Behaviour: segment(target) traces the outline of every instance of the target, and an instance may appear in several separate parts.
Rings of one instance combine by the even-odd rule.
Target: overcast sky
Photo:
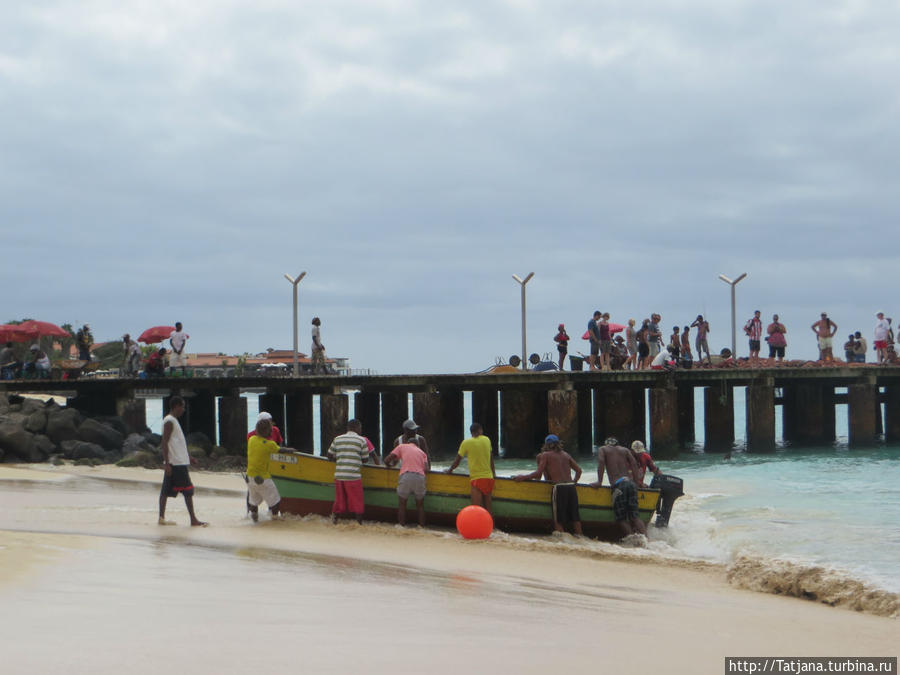
[[[900,150],[900,10],[895,3],[856,1],[697,0],[641,2],[378,2],[34,1],[5,7],[0,29],[0,220],[3,230],[3,321],[25,317],[92,325],[98,342],[180,319],[191,336],[188,351],[250,353],[292,345],[291,286],[282,275],[308,272],[300,287],[300,350],[308,352],[311,317],[319,315],[328,353],[381,373],[472,372],[520,350],[520,293],[511,275],[536,272],[528,287],[528,351],[551,352],[557,323],[567,323],[575,352],[587,350],[580,336],[593,309],[607,310],[618,323],[659,312],[667,329],[706,313],[714,350],[730,343],[729,290],[716,276],[750,273],[738,288],[738,317],[779,312],[788,329],[788,357],[809,358],[817,353],[810,325],[824,309],[839,324],[838,338],[859,329],[870,339],[876,310],[899,318],[897,229]]]

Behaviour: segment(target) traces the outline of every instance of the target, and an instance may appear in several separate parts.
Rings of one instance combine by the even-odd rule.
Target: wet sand
[[[144,661],[130,662],[137,645],[157,634],[183,639],[201,634],[203,645],[184,644],[181,662],[202,672],[243,672],[249,644],[254,665],[301,667],[302,672],[334,672],[355,666],[363,672],[457,672],[478,663],[473,673],[509,667],[519,672],[542,672],[555,667],[611,667],[624,661],[681,672],[722,672],[725,656],[897,656],[898,620],[733,587],[723,566],[685,561],[664,561],[644,551],[604,545],[586,548],[573,538],[523,537],[496,534],[488,541],[469,543],[450,531],[405,529],[385,524],[331,524],[316,516],[253,524],[243,516],[243,480],[233,475],[195,473],[197,515],[212,522],[210,528],[190,528],[182,501],[170,501],[168,516],[180,524],[174,528],[155,525],[160,472],[140,469],[2,465],[0,469],[0,602],[11,609],[0,618],[0,635],[15,648],[11,664],[38,672],[68,663],[40,647],[50,637],[66,648],[90,654],[65,672],[152,672],[159,668],[152,648]],[[169,588],[192,599],[190,608],[159,604],[160,593]],[[91,631],[72,619],[83,612],[91,619]],[[141,640],[121,627],[122,620],[139,629]]]

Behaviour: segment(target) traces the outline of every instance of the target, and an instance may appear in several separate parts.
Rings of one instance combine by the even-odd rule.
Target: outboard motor
[[[667,527],[670,516],[675,500],[684,494],[683,489],[683,480],[677,477],[663,474],[654,475],[649,487],[660,491],[660,497],[657,504],[656,514],[656,527]]]

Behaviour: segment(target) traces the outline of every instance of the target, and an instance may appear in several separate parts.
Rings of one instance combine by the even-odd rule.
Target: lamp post
[[[305,276],[305,271],[299,274],[296,279],[287,274],[283,276],[292,284],[293,288],[293,377],[299,376],[298,354],[298,286],[300,282]]]
[[[522,327],[521,331],[522,335],[522,369],[527,371],[526,331],[526,285],[532,278],[535,272],[531,272],[523,280],[517,275],[512,275],[513,279],[521,286],[521,317]]]
[[[732,330],[732,358],[737,358],[736,349],[736,296],[735,289],[737,284],[747,276],[747,273],[743,273],[733,280],[720,273],[719,278],[724,282],[730,285],[731,291],[731,308]]]

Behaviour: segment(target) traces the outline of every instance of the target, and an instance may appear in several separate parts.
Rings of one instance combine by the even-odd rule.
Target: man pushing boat
[[[450,474],[458,467],[463,457],[467,457],[471,487],[471,501],[473,505],[481,506],[490,512],[496,476],[491,442],[489,438],[483,435],[483,429],[480,423],[475,422],[470,427],[471,438],[463,440],[459,448],[458,453],[453,462],[446,472]]]
[[[609,482],[613,489],[613,507],[615,520],[620,526],[625,537],[636,532],[646,536],[646,528],[639,516],[636,480],[639,473],[639,466],[632,452],[626,448],[618,445],[617,439],[610,437],[598,451],[598,481],[590,485],[598,489],[602,484],[604,469],[608,476]]]
[[[537,460],[537,468],[533,473],[514,476],[514,480],[518,482],[546,477],[553,485],[551,503],[554,531],[565,532],[564,523],[572,523],[575,535],[582,535],[582,529],[576,485],[582,473],[582,469],[570,455],[563,450],[563,443],[554,433],[546,437]],[[573,480],[572,471],[576,474]]]

